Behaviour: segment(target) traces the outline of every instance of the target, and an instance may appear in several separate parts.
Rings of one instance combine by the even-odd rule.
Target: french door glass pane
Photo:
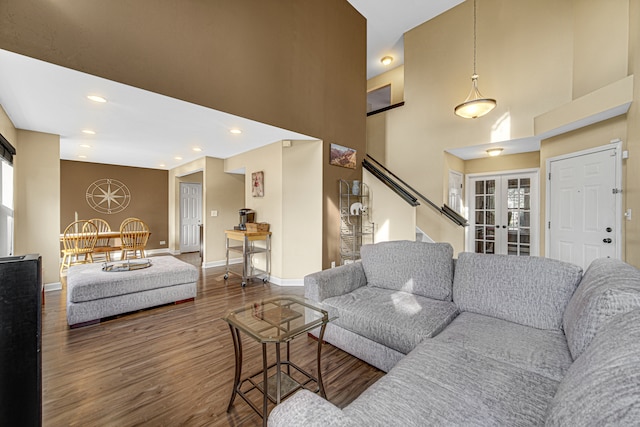
[[[475,194],[470,195],[475,203],[471,217],[475,219],[475,232],[473,236],[473,246],[476,252],[487,253],[505,253],[513,255],[530,255],[531,235],[531,193],[532,179],[514,175],[475,180],[471,188],[475,190]]]

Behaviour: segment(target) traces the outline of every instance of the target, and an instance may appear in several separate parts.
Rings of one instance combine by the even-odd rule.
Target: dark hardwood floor
[[[255,281],[242,288],[238,276],[233,276],[225,283],[223,268],[202,269],[195,302],[165,306],[126,315],[91,326],[70,330],[66,323],[64,281],[62,291],[47,292],[43,316],[42,358],[43,362],[43,426],[261,426],[262,419],[240,398],[236,398],[231,412],[226,411],[232,387],[234,368],[234,353],[228,324],[221,319],[228,310],[262,298],[284,294],[303,295],[302,288],[280,287]],[[343,408],[384,373],[326,343],[323,348],[322,369],[328,400]],[[292,360],[315,375],[316,341],[303,335],[292,342]],[[244,374],[258,371],[261,365],[261,347],[255,342],[243,336]],[[199,260],[195,254],[179,256],[183,260],[196,264]],[[260,397],[256,394],[256,404]]]

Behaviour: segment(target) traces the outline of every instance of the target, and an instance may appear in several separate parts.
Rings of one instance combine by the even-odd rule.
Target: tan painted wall
[[[628,66],[629,20],[628,22],[629,0],[606,1],[600,0],[572,0],[574,33],[573,38],[573,99],[580,97],[627,76]]]
[[[60,245],[59,241],[60,211],[60,185],[59,136],[22,130],[17,130],[16,135],[18,143],[16,147],[17,154],[14,158],[15,190],[14,228],[15,254],[39,253],[42,257],[44,283],[59,283]]]
[[[0,132],[16,149],[17,141],[17,136],[15,127],[6,113],[1,104],[0,106]]]
[[[376,152],[385,154],[387,165],[429,198],[440,204],[446,193],[447,162],[443,154],[446,149],[481,144],[502,139],[513,139],[535,136],[534,119],[570,102],[575,98],[620,81],[629,73],[640,72],[639,31],[640,19],[639,0],[612,2],[589,0],[548,0],[532,1],[484,0],[478,3],[477,64],[480,89],[484,96],[497,98],[498,107],[487,116],[473,120],[460,119],[453,114],[453,107],[464,100],[470,88],[473,53],[472,15],[473,2],[466,2],[405,34],[405,106],[385,113],[385,122],[369,120],[367,131]],[[640,161],[633,153],[640,145],[639,88],[636,80],[632,106],[627,116],[620,119],[629,123],[626,145],[631,156],[627,163],[625,206],[640,210],[640,179],[631,179],[631,173],[637,178]],[[461,229],[443,221],[435,211],[420,206],[416,221],[433,239],[452,242],[457,252],[464,248]],[[639,228],[635,220],[626,223],[626,252],[628,261],[640,265],[640,247]],[[574,146],[584,148],[599,138],[600,129],[596,126],[584,129],[586,141]],[[473,163],[464,168],[471,170],[499,167],[490,163]],[[541,153],[539,161],[541,166],[548,155]]]
[[[282,179],[283,208],[282,213],[282,279],[288,279],[297,280],[297,284],[301,284],[304,276],[322,269],[321,259],[323,238],[322,231],[322,204],[323,200],[322,189],[322,141],[292,141],[291,147],[282,149],[282,164],[283,168]]]
[[[223,265],[226,259],[225,242],[225,230],[233,228],[238,222],[238,210],[244,207],[244,176],[226,173],[223,160],[209,157],[204,157],[195,161],[169,171],[169,247],[172,253],[179,253],[180,208],[179,201],[180,196],[179,189],[179,182],[203,182],[203,198],[204,250],[203,262],[205,266]],[[218,216],[213,218],[210,214],[211,210],[218,210]]]
[[[360,161],[365,152],[366,124],[366,20],[345,0],[270,0],[258,2],[227,0],[197,2],[140,0],[133,2],[80,2],[72,0],[5,0],[0,3],[0,46],[5,49],[56,64],[201,105],[316,137],[323,141],[323,191],[327,197],[323,202],[323,266],[339,251],[335,223],[338,179],[359,179],[362,170],[340,170],[328,164],[329,144],[336,143],[358,149]]]
[[[634,74],[634,100],[627,115],[628,121],[626,146],[631,156],[626,162],[626,172],[624,192],[625,208],[632,210],[632,221],[624,221],[626,238],[625,245],[626,261],[635,266],[640,268],[640,215],[640,77],[640,30],[640,0],[629,0],[630,6],[629,21],[630,25],[629,48],[629,60],[630,74]]]
[[[283,277],[283,249],[284,245],[283,236],[283,150],[281,142],[276,142],[264,147],[225,160],[225,170],[236,170],[245,167],[244,186],[244,207],[255,211],[255,221],[260,222],[266,222],[270,224],[271,238],[271,274],[276,277]],[[264,197],[253,197],[251,174],[259,171],[264,171]],[[265,261],[263,256],[257,256],[255,260],[258,268],[265,269]]]
[[[322,167],[323,149],[321,141],[292,141],[291,147],[283,147],[282,142],[278,141],[265,147],[227,159],[225,163],[225,170],[245,170],[245,207],[256,211],[256,222],[269,222],[272,236],[271,272],[277,282],[284,284],[300,284],[303,276],[321,269],[320,255],[324,239],[322,231],[321,210],[323,195],[322,191],[323,185],[319,173]],[[251,191],[251,173],[264,171],[264,197],[253,197]],[[256,264],[259,268],[265,268],[264,259],[257,257]],[[337,227],[337,216],[332,226]]]
[[[391,86],[391,104],[393,105],[404,101],[404,65],[401,65],[393,69],[372,78],[367,81],[367,92],[389,85]]]
[[[136,217],[141,219],[150,227],[151,235],[147,245],[147,249],[167,248],[167,243],[160,245],[161,241],[168,242],[168,213],[166,208],[168,204],[167,188],[168,172],[163,170],[130,167],[62,160],[60,164],[60,219],[59,226],[60,234],[74,220],[76,212],[79,219],[101,218],[108,222],[112,230],[119,230],[120,225],[125,218]],[[98,212],[91,208],[86,199],[87,188],[97,180],[106,178],[115,179],[127,186],[131,195],[130,203],[123,211],[110,214]]]
[[[378,179],[365,170],[363,173],[363,182],[369,186],[370,219],[375,225],[374,243],[397,240],[406,240],[415,241],[416,235],[416,208],[402,201],[398,202],[398,196]]]
[[[464,173],[469,174],[493,172],[534,168],[538,168],[540,165],[540,152],[528,152],[530,153],[525,153],[510,155],[502,155],[495,157],[470,160],[464,162]]]

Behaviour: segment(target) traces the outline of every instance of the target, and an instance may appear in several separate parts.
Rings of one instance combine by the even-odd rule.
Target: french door
[[[494,254],[504,254],[526,256],[539,254],[538,237],[539,217],[538,172],[534,171],[496,175],[469,175],[468,180],[468,203],[470,215],[470,226],[467,231],[467,251],[479,253]]]

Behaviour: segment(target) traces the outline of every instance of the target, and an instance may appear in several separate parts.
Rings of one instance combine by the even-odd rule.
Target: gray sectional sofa
[[[596,259],[585,273],[577,266],[552,259],[463,253],[454,261],[451,245],[401,241],[363,246],[362,261],[306,276],[305,295],[325,305],[336,319],[327,326],[324,339],[388,373],[343,409],[304,389],[274,408],[269,417],[270,426],[505,425],[509,426],[640,425],[640,270],[614,259]]]

